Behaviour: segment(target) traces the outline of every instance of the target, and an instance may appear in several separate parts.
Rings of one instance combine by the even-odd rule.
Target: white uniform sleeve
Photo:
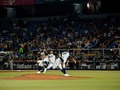
[[[48,61],[52,63],[54,63],[56,58],[54,54],[49,54],[48,57]]]
[[[49,62],[48,56],[47,56],[44,58],[44,62]]]
[[[63,52],[62,54],[62,58],[68,58],[69,56],[69,52]]]
[[[53,64],[55,61],[55,55],[51,55],[53,56],[50,58],[50,60]]]
[[[64,60],[64,64],[66,62],[69,56],[69,52],[63,52],[62,55],[62,59]]]
[[[38,60],[37,62],[39,66],[43,66],[43,61],[42,60]]]

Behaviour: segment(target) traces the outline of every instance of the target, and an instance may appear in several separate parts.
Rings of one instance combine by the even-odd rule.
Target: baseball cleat
[[[63,75],[65,76],[69,76],[71,75],[65,74]]]
[[[42,72],[38,71],[37,74],[40,74]]]
[[[48,70],[45,68],[43,72],[44,73]]]

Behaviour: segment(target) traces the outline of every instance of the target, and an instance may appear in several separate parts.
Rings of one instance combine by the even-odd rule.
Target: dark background
[[[34,17],[49,16],[64,15],[69,14],[74,12],[74,8],[73,3],[82,3],[83,5],[83,13],[81,14],[89,14],[88,9],[87,11],[87,7],[86,5],[89,0],[79,0],[81,1],[77,0],[67,0],[64,2],[58,2],[49,3],[47,2],[46,4],[43,0],[44,3],[39,3],[41,4],[37,3],[36,5],[36,3],[33,5],[29,5],[25,6],[27,5],[17,6],[0,6],[0,18],[6,18],[8,14],[7,13],[7,8],[13,8],[15,10],[16,14],[14,17],[19,17],[17,18],[24,17]],[[96,14],[109,13],[120,13],[120,0],[101,0],[101,6],[100,11]],[[93,13],[91,14],[95,14],[97,13]]]

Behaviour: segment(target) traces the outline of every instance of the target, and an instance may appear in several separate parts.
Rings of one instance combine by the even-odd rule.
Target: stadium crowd
[[[46,21],[27,21],[22,19],[14,21],[9,21],[7,24],[3,25],[1,23],[0,38],[0,51],[14,51],[27,52],[33,50],[38,50],[39,48],[54,49],[62,49],[66,48],[71,49],[76,48],[80,49],[81,48],[85,49],[96,48],[118,48],[118,44],[117,42],[120,38],[120,29],[119,19],[111,17],[109,17],[105,19],[92,19],[82,20],[79,15],[69,15],[71,16],[56,18],[50,18]]]
[[[17,51],[18,53],[18,57],[22,54],[28,55],[28,52],[34,51],[38,51],[43,48],[46,48],[47,50],[52,49],[80,49],[105,48],[111,48],[112,51],[114,49],[112,48],[117,48],[119,47],[120,33],[120,18],[112,17],[105,18],[101,19],[81,19],[79,15],[73,14],[72,15],[63,17],[55,18],[48,18],[47,20],[43,21],[37,20],[35,21],[31,20],[27,21],[23,19],[15,20],[10,20],[5,24],[1,24],[0,27],[0,51]],[[78,59],[76,64],[74,66],[72,61],[69,63],[70,69],[74,69],[75,66],[77,70],[78,69],[91,69],[89,65],[93,65],[95,66],[94,68],[100,69],[104,69],[108,68],[102,64],[108,65],[110,64],[112,69],[118,68],[116,69],[120,68],[120,63],[119,58],[114,58],[108,57],[110,58],[104,58],[85,57],[81,58],[76,58]],[[119,54],[118,50],[117,53],[115,50],[114,55]],[[32,57],[33,60],[36,57]],[[106,59],[105,61],[104,63],[104,59]],[[116,67],[116,63],[117,61],[117,65]],[[27,60],[29,59],[24,59]]]

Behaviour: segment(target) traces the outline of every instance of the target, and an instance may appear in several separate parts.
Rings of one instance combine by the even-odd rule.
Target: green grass
[[[80,71],[82,70],[74,71],[76,70],[71,71],[73,70],[68,70],[67,73],[73,76],[77,76],[92,77],[90,78],[75,80],[0,80],[0,90],[120,90],[120,71],[97,71],[92,70],[88,71],[87,70],[83,71],[85,70]],[[36,71],[24,71],[18,72],[20,71],[13,72],[15,71],[8,72],[0,71],[0,78],[12,77],[21,75],[28,74],[36,73]],[[47,74],[58,75],[62,75],[62,73],[61,72],[57,70],[52,70],[54,71],[49,71],[45,73]]]

